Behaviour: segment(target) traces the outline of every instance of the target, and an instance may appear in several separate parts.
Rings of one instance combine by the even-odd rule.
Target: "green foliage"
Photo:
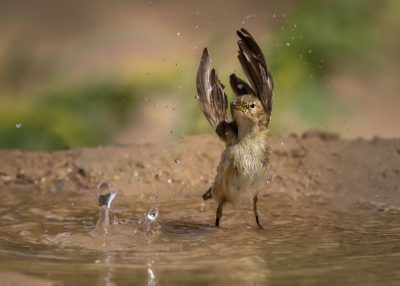
[[[3,100],[0,116],[0,148],[18,148],[40,150],[50,150],[62,148],[71,148],[81,146],[95,146],[99,144],[105,144],[111,141],[114,130],[125,124],[129,112],[134,106],[139,87],[132,84],[124,84],[113,82],[103,82],[80,85],[73,87],[54,89],[43,94],[24,99],[24,104],[15,109],[15,102]],[[18,123],[22,124],[21,128],[15,128]]]
[[[275,26],[272,38],[262,49],[269,52],[265,54],[275,82],[275,92],[273,116],[271,126],[272,132],[286,132],[301,131],[311,128],[326,128],[331,120],[347,110],[345,106],[339,106],[335,98],[336,93],[330,88],[329,78],[335,73],[351,70],[356,73],[363,73],[367,74],[373,72],[372,66],[378,64],[385,49],[383,34],[384,26],[382,16],[388,8],[387,1],[364,1],[360,0],[350,1],[345,0],[329,1],[309,0],[305,1],[295,1],[289,12],[285,14],[274,14],[273,19]],[[201,133],[210,129],[205,120],[197,120],[202,117],[196,104],[191,117],[195,123],[190,132],[194,133]],[[213,59],[218,58],[218,53],[213,52]],[[255,35],[261,45],[262,37]],[[214,40],[209,44],[222,45]],[[230,95],[230,87],[225,90]],[[238,62],[234,63],[238,71]],[[221,75],[224,80],[226,75]]]
[[[376,1],[367,2],[359,0],[353,1],[340,0],[336,1],[301,1],[289,14],[282,17],[282,25],[273,38],[272,42],[273,48],[268,57],[269,66],[273,73],[275,80],[275,99],[274,114],[278,116],[278,120],[272,120],[272,130],[280,130],[284,128],[285,121],[280,118],[283,114],[296,118],[300,118],[303,122],[297,125],[300,129],[324,127],[334,112],[339,113],[342,108],[334,104],[333,94],[330,90],[328,79],[332,72],[340,72],[351,68],[354,72],[371,73],[371,64],[376,64],[384,47],[380,35],[380,11],[385,8],[384,2]],[[286,110],[291,110],[294,114],[288,114]]]

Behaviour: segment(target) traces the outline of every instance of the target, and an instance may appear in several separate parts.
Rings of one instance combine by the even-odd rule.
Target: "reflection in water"
[[[394,284],[400,279],[398,268],[400,261],[400,210],[393,208],[377,211],[375,206],[366,203],[353,205],[349,210],[337,210],[325,199],[312,197],[292,202],[282,194],[274,194],[260,201],[260,208],[265,230],[259,230],[253,222],[251,210],[226,209],[226,220],[221,228],[214,228],[212,221],[214,209],[199,211],[200,197],[189,197],[157,202],[145,200],[139,201],[134,208],[114,206],[113,211],[119,218],[106,225],[113,231],[111,236],[95,236],[88,234],[96,227],[95,199],[87,193],[72,194],[47,192],[5,191],[0,190],[2,199],[0,207],[0,271],[12,271],[40,277],[49,277],[64,284],[83,285],[133,285],[186,285],[196,281],[200,285],[214,284],[251,285],[290,285],[294,284],[315,285],[349,284],[353,285]],[[150,223],[145,219],[149,209],[156,219]],[[155,214],[154,209],[158,204],[162,212]],[[68,199],[73,199],[76,203],[72,209]]]
[[[154,261],[149,261],[147,264],[147,286],[155,286],[157,281],[156,280],[156,276],[153,269],[153,265]]]
[[[102,255],[101,259],[97,260],[99,263],[103,264],[103,269],[100,273],[100,285],[110,286],[114,286],[117,284],[115,283],[114,282],[114,266],[113,268],[114,262],[114,253],[107,252]]]

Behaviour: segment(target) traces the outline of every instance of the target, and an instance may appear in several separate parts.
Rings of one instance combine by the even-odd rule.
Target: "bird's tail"
[[[212,198],[211,187],[202,195],[203,200],[207,200]]]

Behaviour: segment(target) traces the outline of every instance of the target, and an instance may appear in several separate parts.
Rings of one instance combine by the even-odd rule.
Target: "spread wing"
[[[217,75],[215,69],[211,68],[212,62],[206,47],[203,52],[200,64],[197,75],[197,83],[196,81],[198,96],[198,100],[202,111],[205,116],[211,125],[215,128],[219,125],[220,122],[227,122],[228,118],[226,112],[228,106],[228,102],[226,94],[224,92],[224,87],[219,80]]]
[[[248,83],[241,79],[236,76],[235,74],[231,74],[230,77],[230,84],[236,96],[239,96],[247,94],[255,95],[255,93]]]
[[[232,144],[237,136],[238,132],[236,121],[229,122],[226,111],[228,106],[228,102],[226,94],[224,92],[224,87],[219,80],[215,70],[211,68],[212,62],[206,47],[203,52],[197,75],[196,86],[197,84],[198,100],[203,113],[209,122],[214,128],[219,137],[228,145]]]
[[[259,98],[268,117],[267,126],[269,123],[272,110],[273,91],[274,85],[272,76],[269,71],[263,54],[260,48],[254,39],[248,31],[242,28],[237,34],[240,38],[238,41],[239,51],[238,58],[249,82],[250,86],[244,81],[239,78],[234,74],[231,75],[230,82],[232,88],[238,97],[239,96],[245,94],[252,94]]]

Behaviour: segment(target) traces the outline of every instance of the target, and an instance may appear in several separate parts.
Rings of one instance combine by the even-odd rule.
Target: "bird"
[[[225,149],[222,154],[214,181],[211,186],[202,196],[203,200],[214,199],[218,205],[216,212],[215,226],[219,228],[224,204],[229,203],[235,205],[241,202],[241,198],[245,194],[250,197],[256,222],[259,228],[262,229],[259,219],[259,215],[257,207],[258,196],[267,175],[268,166],[270,161],[270,148],[267,142],[269,131],[268,127],[271,119],[274,83],[261,49],[251,34],[246,29],[242,28],[236,32],[239,38],[237,42],[239,50],[237,56],[248,82],[240,78],[234,73],[230,75],[229,82],[235,96],[230,105],[232,120],[227,116],[228,102],[227,96],[224,91],[224,85],[220,82],[216,70],[212,66],[212,61],[207,48],[204,48],[197,74],[196,82],[198,103],[202,112],[219,137],[225,144]]]

